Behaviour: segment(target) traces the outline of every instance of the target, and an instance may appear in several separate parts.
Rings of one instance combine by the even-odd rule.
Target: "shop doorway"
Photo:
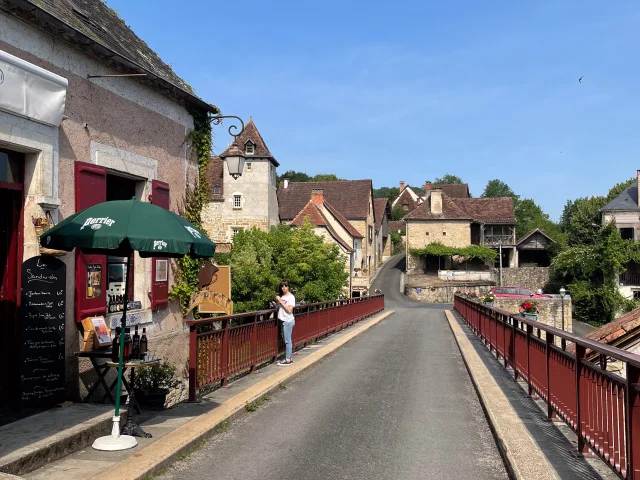
[[[5,406],[17,403],[19,387],[18,368],[8,368],[9,365],[15,365],[19,354],[19,339],[20,267],[22,259],[22,245],[23,237],[22,233],[23,177],[24,155],[16,152],[0,149],[0,365],[4,366],[0,371],[0,406]]]

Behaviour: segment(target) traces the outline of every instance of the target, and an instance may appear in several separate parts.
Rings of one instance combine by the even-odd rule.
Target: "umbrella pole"
[[[121,335],[119,341],[119,356],[117,381],[115,403],[115,413],[113,419],[112,434],[108,436],[98,438],[93,444],[93,448],[99,450],[114,451],[127,449],[137,446],[137,441],[133,436],[125,435],[120,435],[120,418],[119,414],[120,408],[121,386],[123,373],[124,353],[124,339],[126,324],[126,320],[130,272],[130,259],[131,255],[128,255],[126,265],[125,287],[123,313],[121,323]]]

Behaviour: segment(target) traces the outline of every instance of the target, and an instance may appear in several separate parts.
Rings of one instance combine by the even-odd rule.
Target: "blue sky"
[[[523,2],[459,0],[439,1],[402,0],[391,2],[353,0],[316,2],[247,0],[243,2],[192,0],[180,4],[167,0],[108,0],[108,4],[204,99],[219,106],[224,113],[253,119],[283,170],[336,174],[346,179],[373,178],[374,187],[398,185],[399,179],[416,186],[447,173],[457,174],[470,184],[472,194],[478,197],[489,179],[500,178],[522,196],[533,198],[556,220],[567,199],[605,193],[613,184],[634,176],[640,165],[638,49],[640,37],[640,2],[619,0],[613,2],[566,0]],[[225,129],[217,128],[214,139],[216,153],[230,141]]]

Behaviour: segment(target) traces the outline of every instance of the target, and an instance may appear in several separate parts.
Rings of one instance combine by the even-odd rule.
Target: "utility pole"
[[[502,241],[500,241],[499,244],[499,285],[503,287],[503,274],[502,255]]]

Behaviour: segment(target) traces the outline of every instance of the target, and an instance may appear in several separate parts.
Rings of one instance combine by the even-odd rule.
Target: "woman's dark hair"
[[[289,284],[287,280],[282,280],[280,283],[279,287],[279,291],[280,295],[282,295],[284,294],[282,288],[283,286],[289,287]]]

